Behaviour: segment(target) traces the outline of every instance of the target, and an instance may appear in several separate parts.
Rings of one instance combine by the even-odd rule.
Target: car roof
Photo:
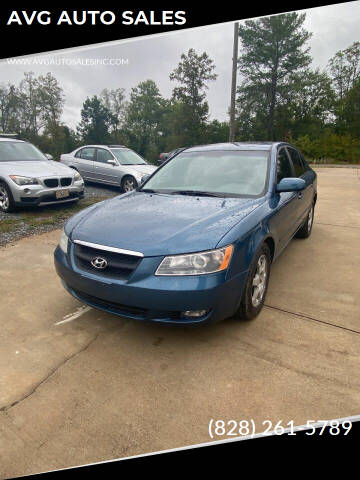
[[[283,142],[235,142],[231,143],[229,142],[227,143],[219,143],[206,145],[202,145],[186,148],[186,152],[210,151],[219,150],[231,150],[239,151],[257,150],[268,151],[272,149],[273,146]]]
[[[10,142],[25,143],[27,143],[22,140],[17,139],[10,137],[1,137],[0,135],[0,142]]]
[[[94,148],[128,148],[128,147],[124,145],[106,144],[90,144],[86,145],[82,145],[81,147],[77,147],[80,149],[81,148],[93,147]]]

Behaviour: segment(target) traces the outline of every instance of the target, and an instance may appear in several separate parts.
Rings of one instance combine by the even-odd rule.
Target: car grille
[[[77,267],[82,270],[109,278],[124,280],[129,278],[131,274],[137,267],[141,260],[141,257],[114,252],[107,251],[79,244],[75,243],[74,246],[74,256]],[[106,260],[107,264],[106,268],[102,269],[95,268],[91,263],[96,257],[99,257]]]
[[[70,177],[68,178],[61,178],[60,180],[61,186],[65,187],[66,186],[70,186],[72,182],[72,178]]]
[[[126,305],[101,299],[80,291],[72,289],[76,296],[82,301],[96,307],[111,311],[117,314],[127,316],[134,317],[145,320],[155,318],[159,320],[163,319],[166,321],[172,320],[174,321],[182,319],[180,311],[153,311],[133,306]]]
[[[77,291],[79,290],[74,290],[74,293],[82,300],[100,308],[103,308],[107,310],[111,310],[119,314],[134,316],[145,319],[147,315],[148,310],[136,307],[130,306],[125,305],[100,299],[100,298],[92,296],[83,292]]]
[[[45,179],[44,182],[45,185],[50,188],[55,188],[59,186],[59,180],[56,178],[51,178],[49,179]]]

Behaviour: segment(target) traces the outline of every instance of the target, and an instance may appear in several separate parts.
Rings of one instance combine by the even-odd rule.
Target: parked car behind
[[[0,210],[4,212],[10,212],[21,206],[44,205],[73,202],[83,197],[84,193],[84,183],[79,173],[66,166],[50,160],[36,147],[28,142],[7,137],[0,137]]]
[[[122,145],[87,145],[79,148],[68,154],[62,154],[60,157],[60,162],[65,164],[72,168],[77,170],[85,180],[112,185],[121,186],[124,192],[130,191],[140,185],[144,175],[148,175],[154,172],[157,167],[150,165],[138,154],[132,150]]]
[[[188,148],[179,153],[162,166],[137,190],[90,207],[72,217],[66,224],[55,254],[55,266],[64,286],[75,298],[93,307],[133,319],[181,324],[210,323],[234,316],[249,319],[254,318],[260,311],[264,303],[270,276],[271,264],[294,236],[305,238],[311,235],[317,194],[317,176],[297,149],[286,143],[227,143]],[[305,257],[307,244],[303,244]]]
[[[170,158],[185,148],[183,147],[179,148],[177,148],[169,152],[163,152],[159,154],[159,158],[158,163],[160,165]]]

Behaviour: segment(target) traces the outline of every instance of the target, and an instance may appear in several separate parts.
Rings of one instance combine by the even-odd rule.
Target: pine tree
[[[257,20],[250,20],[239,26],[239,36],[242,47],[242,52],[238,61],[239,71],[243,79],[238,91],[240,97],[238,103],[241,112],[244,103],[244,109],[250,120],[259,128],[259,120],[263,127],[263,135],[267,134],[267,140],[274,140],[274,123],[276,109],[284,94],[288,96],[295,84],[296,74],[307,67],[311,62],[309,50],[305,45],[311,35],[302,27],[306,16],[295,12],[276,16],[268,17]]]

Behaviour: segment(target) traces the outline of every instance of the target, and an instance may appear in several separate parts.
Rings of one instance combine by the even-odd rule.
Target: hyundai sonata
[[[72,217],[66,224],[55,253],[55,267],[67,291],[80,301],[98,309],[134,319],[180,324],[209,323],[235,316],[250,319],[256,316],[263,306],[269,281],[271,264],[294,236],[305,238],[311,233],[317,196],[317,176],[299,151],[288,143],[225,143],[184,149],[167,161],[137,189],[124,195],[93,205]]]

